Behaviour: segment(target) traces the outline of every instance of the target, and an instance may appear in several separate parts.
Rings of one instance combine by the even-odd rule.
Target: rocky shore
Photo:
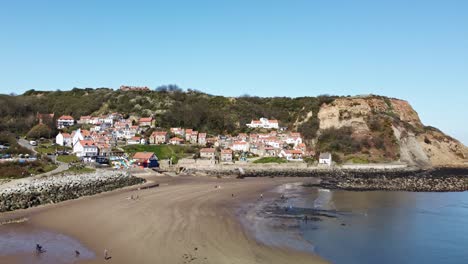
[[[36,179],[0,190],[0,212],[10,211],[32,207],[43,204],[55,203],[67,200],[74,199],[84,196],[91,195],[145,182],[143,179],[134,177],[127,172],[115,171],[100,171],[93,173],[87,174],[60,176],[52,176],[44,178]]]
[[[430,192],[464,191],[468,190],[468,168],[439,168],[424,170],[412,168],[394,169],[341,169],[337,168],[333,169],[303,168],[287,168],[283,169],[279,168],[258,168],[221,170],[217,169],[207,169],[191,171],[216,176],[228,176],[237,175],[240,177],[313,177],[321,179],[319,183],[309,185],[333,189],[358,190],[356,191],[376,190]]]

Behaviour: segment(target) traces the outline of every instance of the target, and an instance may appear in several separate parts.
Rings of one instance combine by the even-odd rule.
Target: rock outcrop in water
[[[32,180],[9,188],[0,190],[0,212],[10,211],[32,207],[43,204],[55,203],[67,200],[74,199],[84,196],[91,195],[124,187],[137,184],[144,182],[143,179],[131,176],[128,172],[106,171],[100,171],[95,173],[63,176],[56,176]]]

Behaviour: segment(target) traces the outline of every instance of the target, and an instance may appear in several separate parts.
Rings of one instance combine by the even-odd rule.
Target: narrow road
[[[30,145],[28,140],[21,138],[18,140],[18,144],[21,146],[26,148],[30,150],[35,154],[37,154],[36,149],[35,151],[34,146]]]

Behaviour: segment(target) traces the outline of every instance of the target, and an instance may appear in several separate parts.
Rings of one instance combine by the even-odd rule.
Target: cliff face
[[[466,148],[463,144],[434,128],[424,126],[421,122],[417,113],[407,101],[376,96],[356,97],[337,98],[332,103],[322,105],[318,113],[320,124],[319,134],[328,133],[332,130],[347,128],[351,128],[351,138],[362,143],[354,152],[342,153],[342,158],[349,159],[356,159],[374,162],[396,160],[421,167],[455,165],[463,165],[466,161]]]

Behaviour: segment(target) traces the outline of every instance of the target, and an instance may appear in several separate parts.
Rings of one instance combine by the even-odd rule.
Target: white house
[[[63,133],[59,132],[59,133],[56,137],[56,144],[57,144],[61,146],[67,146],[71,147],[72,145],[72,140],[71,135],[67,133]]]
[[[72,133],[72,145],[76,145],[80,140],[84,140],[84,137],[81,132],[81,129],[78,129]]]
[[[215,159],[216,149],[214,148],[202,148],[200,151],[200,158],[209,159]]]
[[[248,142],[242,141],[236,141],[238,142],[234,142],[231,148],[233,151],[237,151],[248,152],[250,148],[250,144]]]
[[[146,143],[144,138],[139,137],[136,136],[132,137],[133,138],[127,140],[127,145],[144,144]]]
[[[285,142],[288,144],[292,144],[295,147],[300,144],[303,143],[300,133],[292,133],[286,138]]]
[[[279,155],[280,157],[284,157],[285,158],[289,161],[302,161],[302,151],[298,150],[281,150],[280,154]]]
[[[321,153],[319,157],[319,164],[322,164],[330,166],[332,165],[332,157],[331,153],[325,152],[327,153]]]
[[[58,129],[62,129],[67,127],[72,126],[74,125],[75,121],[73,117],[67,115],[63,115],[57,119],[57,127]]]
[[[93,157],[98,155],[98,148],[96,144],[91,140],[79,140],[73,147],[73,152],[76,156],[81,157]]]
[[[266,118],[263,117],[258,120],[252,120],[250,124],[245,124],[250,128],[257,128],[274,129],[278,129],[279,127],[279,125],[278,120],[270,120]]]
[[[174,137],[170,139],[169,142],[170,144],[175,145],[181,145],[179,144],[183,143],[184,140],[176,137]]]

